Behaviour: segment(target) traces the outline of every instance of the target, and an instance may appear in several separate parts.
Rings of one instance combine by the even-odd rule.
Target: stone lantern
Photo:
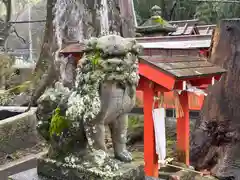
[[[151,15],[151,17],[140,26],[136,28],[136,32],[141,36],[157,36],[155,35],[165,36],[172,32],[174,32],[176,31],[176,27],[175,27],[170,24],[165,20],[162,17],[162,11],[160,7],[156,5],[152,7],[150,11]]]

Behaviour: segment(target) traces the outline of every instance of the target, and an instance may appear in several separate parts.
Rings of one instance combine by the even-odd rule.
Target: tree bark
[[[53,10],[56,0],[47,0],[46,9],[47,7],[47,15],[46,17],[45,32],[42,47],[39,59],[38,60],[35,68],[35,72],[40,71],[46,72],[45,71],[46,65],[47,65],[49,60],[48,59],[53,57],[52,54],[55,50],[54,47],[54,45],[56,49],[54,34],[53,28],[54,30],[53,23],[54,15]]]
[[[58,78],[58,73],[56,73],[57,70],[54,66],[54,59],[53,55],[56,49],[55,35],[53,31],[53,22],[54,16],[53,9],[57,1],[58,0],[47,0],[47,17],[45,33],[42,49],[39,59],[36,65],[35,72],[35,79],[37,87],[34,92],[30,101],[28,110],[32,105],[35,105],[37,100],[45,90],[49,86],[53,84]],[[132,7],[123,7],[119,7],[119,1],[124,1],[126,5],[130,6],[132,4],[128,2],[126,3],[125,0],[112,0],[108,1],[109,21],[110,30],[118,32],[124,31],[121,33],[125,37],[133,37],[134,33],[133,16]],[[99,36],[101,28],[100,25],[96,7],[100,8],[100,1],[83,1],[82,6],[85,12],[87,13],[83,13],[83,17],[82,29],[86,32],[83,32],[84,38],[88,38],[92,36]],[[77,40],[75,39],[70,39],[71,37],[68,33],[68,28],[72,26],[65,25],[61,33],[63,39],[61,41],[64,46],[64,37],[68,40]],[[70,13],[65,13],[61,19],[68,19],[67,23],[71,23],[76,20],[75,15]],[[49,69],[39,85],[38,77],[44,75],[45,69]],[[119,22],[121,22],[121,19],[129,20],[127,25],[124,21],[124,30]],[[68,10],[72,10],[69,8],[78,7],[72,5],[70,1]],[[57,22],[60,26],[65,23]],[[91,16],[88,14],[90,12]],[[124,8],[126,8],[125,12],[124,9]],[[120,13],[123,11],[124,13]],[[81,9],[78,10],[81,11]]]
[[[4,5],[5,3],[7,15],[6,16],[5,22],[9,22],[11,18],[12,6],[12,1],[10,0],[3,0]]]
[[[34,77],[33,81],[34,85],[34,91],[31,98],[29,105],[29,109],[32,105],[36,105],[37,100],[49,85],[53,84],[53,83],[57,78],[57,72],[54,61],[54,52],[57,50],[56,43],[54,32],[53,22],[54,16],[53,9],[55,5],[56,1],[57,0],[47,0],[46,9],[47,7],[47,13],[45,29],[45,33],[43,42],[41,52],[34,71]]]
[[[1,41],[0,45],[5,47],[5,43],[7,38],[8,38],[10,29],[11,28],[11,24],[9,24],[10,19],[11,21],[12,7],[12,1],[10,0],[4,0],[1,2],[3,2],[6,8],[6,15],[4,25],[4,27],[1,33],[3,35],[4,39],[5,40]]]
[[[216,29],[213,36],[212,41],[211,57],[209,61],[226,69],[227,73],[222,77],[220,81],[208,89],[208,95],[204,101],[201,113],[201,120],[198,127],[194,131],[191,144],[191,163],[198,169],[207,169],[215,175],[219,177],[233,177],[236,179],[240,179],[240,150],[239,152],[240,144],[240,108],[239,104],[240,100],[240,91],[239,87],[240,81],[240,35],[240,19],[236,20],[223,20]]]
[[[131,1],[133,0],[118,0],[119,5],[119,9],[120,13],[119,17],[118,17],[121,23],[120,24],[120,32],[121,36],[126,37],[135,37],[135,19],[133,3]],[[118,7],[117,4],[115,7],[115,8],[117,12]],[[116,18],[115,23],[117,23],[118,22]]]

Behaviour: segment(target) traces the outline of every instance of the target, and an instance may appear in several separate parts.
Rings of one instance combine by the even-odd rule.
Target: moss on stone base
[[[99,164],[97,165],[91,160],[86,161],[87,157],[83,157],[82,162],[73,165],[42,157],[38,159],[38,167],[37,169],[40,176],[51,178],[56,178],[64,180],[72,179],[77,180],[133,180],[140,180],[144,179],[143,162],[143,155],[144,154],[140,153],[133,154],[134,160],[132,163],[123,163],[111,158],[108,159],[108,161],[116,162],[117,169],[110,169],[106,171],[99,168]]]
[[[68,129],[70,125],[70,122],[69,121],[64,118],[66,117],[61,116],[60,113],[61,112],[60,108],[56,108],[55,112],[51,120],[50,129],[49,128],[50,137],[52,137],[54,135],[60,136],[64,129]]]

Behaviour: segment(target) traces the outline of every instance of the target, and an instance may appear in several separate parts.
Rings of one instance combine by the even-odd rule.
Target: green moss
[[[96,67],[99,63],[101,56],[101,55],[100,51],[97,50],[87,58],[91,59],[90,60],[93,66]]]
[[[50,137],[52,137],[55,133],[55,135],[60,136],[64,129],[65,129],[69,128],[70,124],[70,122],[69,121],[64,118],[66,117],[61,116],[60,113],[61,112],[60,108],[56,108],[55,112],[51,120],[50,128],[49,129]]]
[[[160,16],[156,16],[158,17],[154,17],[153,20],[155,23],[159,23],[161,25],[165,25],[166,23],[166,21]]]

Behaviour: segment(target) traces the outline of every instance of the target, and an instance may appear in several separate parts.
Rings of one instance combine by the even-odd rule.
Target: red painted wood
[[[175,84],[174,89],[179,89],[180,91],[183,87],[183,81],[187,81],[186,82],[191,84],[192,86],[199,87],[203,87],[207,88],[210,84],[211,86],[213,76],[215,79],[216,80],[218,81],[220,79],[221,75],[210,75],[210,76],[198,78],[188,78],[181,80],[177,80]]]
[[[188,93],[189,109],[189,110],[200,111],[204,100],[204,95],[198,96],[196,94],[192,93]],[[164,95],[165,104],[164,102],[164,108],[169,109],[173,109],[176,107],[173,105],[173,101],[174,97],[173,92],[165,92]],[[139,105],[142,107],[143,107],[143,91],[137,91],[136,97],[137,96]],[[195,102],[197,99],[197,103]]]
[[[174,77],[164,73],[146,64],[140,63],[139,66],[139,73],[140,75],[145,77],[159,85],[160,85],[165,88],[169,90],[172,90],[174,87],[175,81]]]
[[[177,148],[179,160],[188,165],[189,165],[189,139],[190,135],[189,118],[189,111],[188,98],[188,94],[185,90],[185,92],[182,92],[181,95],[179,95],[180,102],[184,113],[184,117],[180,118],[177,118]]]
[[[222,75],[218,75],[214,77],[215,79],[215,80],[219,81],[221,79]]]
[[[170,90],[166,88],[163,87],[163,86],[156,84],[155,84],[154,88],[155,92],[169,92]]]
[[[146,176],[156,177],[157,179],[158,175],[158,157],[156,153],[155,146],[155,141],[154,124],[152,114],[152,109],[154,93],[153,84],[149,81],[145,81],[144,86],[145,84],[144,91],[144,138],[144,156],[145,166],[144,168]]]
[[[208,88],[208,87],[211,83],[212,82],[212,78],[207,79],[209,80],[201,80],[197,81],[197,80],[190,81],[190,84],[195,87],[199,89],[200,89],[204,90]],[[181,81],[179,81],[175,83],[175,85],[174,89],[177,90],[183,90],[183,82]]]
[[[145,81],[149,81],[145,78],[146,77],[140,76],[140,79],[137,87],[137,91],[144,91],[144,85]]]

